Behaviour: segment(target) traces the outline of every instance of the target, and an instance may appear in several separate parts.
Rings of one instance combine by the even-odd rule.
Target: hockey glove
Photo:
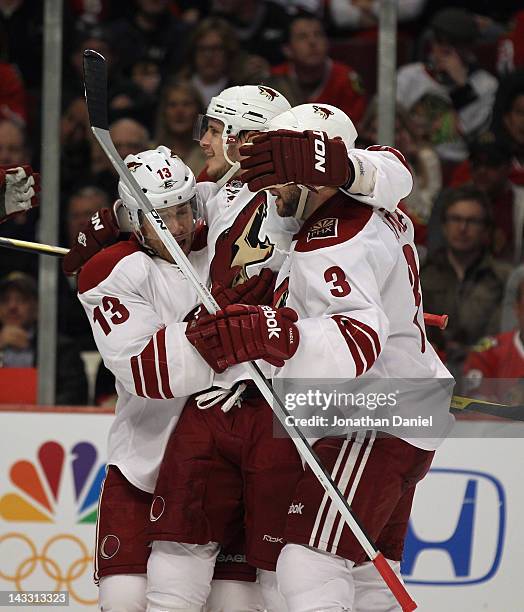
[[[89,221],[87,221],[79,232],[74,245],[69,252],[62,260],[62,268],[64,273],[68,276],[72,276],[78,273],[83,265],[91,258],[102,249],[115,243],[120,235],[120,229],[116,218],[112,209],[107,208],[103,208],[92,215]]]
[[[352,164],[348,164],[348,156],[344,141],[337,139],[329,139],[326,134],[312,131],[298,132],[282,130],[264,133],[254,138],[252,144],[246,144],[240,148],[240,154],[247,157],[241,161],[241,168],[245,170],[241,177],[242,182],[247,183],[250,190],[254,192],[276,185],[291,183],[300,184],[310,188],[316,186],[326,186],[337,187],[347,185],[351,180]]]
[[[29,209],[38,205],[36,194],[39,190],[40,175],[32,170],[31,166],[26,165],[21,167],[0,166],[0,222],[4,221],[12,215]]]
[[[277,367],[282,367],[287,359],[291,358],[296,352],[299,342],[299,330],[294,324],[298,319],[296,312],[289,307],[274,309],[269,306],[250,306],[237,304],[229,306],[213,315],[206,315],[189,323],[186,332],[187,338],[213,370],[219,373],[236,364],[257,359],[262,359]]]
[[[225,309],[229,305],[233,304],[264,305],[271,304],[273,297],[276,274],[268,268],[262,268],[260,275],[254,275],[246,281],[231,288],[227,288],[219,283],[215,283],[210,291],[221,309]],[[191,321],[209,313],[202,304],[200,305],[188,314],[185,320]]]

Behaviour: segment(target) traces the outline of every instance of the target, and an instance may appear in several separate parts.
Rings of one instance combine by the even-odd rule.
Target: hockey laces
[[[216,388],[201,394],[196,397],[196,404],[199,409],[208,409],[222,401],[228,398],[221,407],[222,412],[227,412],[235,405],[241,406],[241,396],[246,388],[246,383],[240,383],[232,394],[233,389],[224,389]]]

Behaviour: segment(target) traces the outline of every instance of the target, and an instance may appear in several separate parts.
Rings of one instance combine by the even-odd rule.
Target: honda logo
[[[506,501],[503,487],[499,480],[484,472],[454,469],[434,468],[417,490],[416,504],[408,528],[402,565],[402,571],[406,584],[459,586],[485,582],[495,575],[500,564],[504,540],[506,513]],[[442,500],[437,504],[439,511],[435,511],[435,500]]]

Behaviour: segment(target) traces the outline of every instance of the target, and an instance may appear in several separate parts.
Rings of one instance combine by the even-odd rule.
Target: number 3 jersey
[[[213,373],[208,367],[201,367],[202,358],[186,340],[184,317],[200,302],[191,283],[185,279],[177,266],[157,257],[152,257],[143,251],[136,240],[132,239],[114,245],[101,251],[82,268],[78,281],[78,295],[90,321],[95,341],[106,366],[115,375],[118,398],[115,418],[109,433],[107,462],[117,466],[129,482],[144,491],[153,492],[159,467],[168,438],[177,421],[188,395],[211,386]],[[189,258],[202,280],[206,282],[208,274],[207,249],[190,253]]]
[[[399,379],[423,379],[430,382],[434,379],[447,379],[449,392],[441,394],[438,380],[435,398],[428,398],[430,412],[439,414],[446,431],[450,424],[449,407],[452,377],[426,339],[417,255],[413,242],[413,224],[404,214],[372,208],[338,192],[313,213],[301,229],[292,245],[290,253],[277,278],[274,306],[291,306],[298,314],[299,344],[296,354],[274,373],[280,379],[330,379],[337,384],[357,378],[382,380],[380,387],[403,390],[401,405],[397,407],[400,414],[417,413],[419,406],[408,406],[414,396],[406,403],[405,385],[396,384]],[[415,440],[399,435],[415,445],[429,450],[437,447],[443,433],[433,436],[434,430],[425,437]],[[418,394],[418,402],[426,399]]]

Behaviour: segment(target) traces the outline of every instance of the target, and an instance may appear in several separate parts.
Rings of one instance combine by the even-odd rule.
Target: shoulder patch
[[[125,257],[141,250],[140,246],[136,240],[130,239],[131,240],[122,241],[100,251],[87,262],[81,269],[78,279],[78,292],[83,293],[95,287],[107,278],[117,263]]]
[[[306,237],[306,241],[309,242],[313,240],[333,237],[334,238],[338,237],[338,218],[330,217],[332,218],[324,218],[314,223],[309,230]]]
[[[373,213],[372,207],[363,204],[342,193],[337,193],[316,211],[305,223],[296,236],[297,242],[295,248],[296,252],[307,252],[336,245],[348,241],[360,232],[369,221]]]
[[[480,339],[476,345],[474,345],[472,350],[475,352],[483,352],[493,348],[497,346],[498,342],[497,338],[493,336],[488,336],[490,337],[485,337]]]

